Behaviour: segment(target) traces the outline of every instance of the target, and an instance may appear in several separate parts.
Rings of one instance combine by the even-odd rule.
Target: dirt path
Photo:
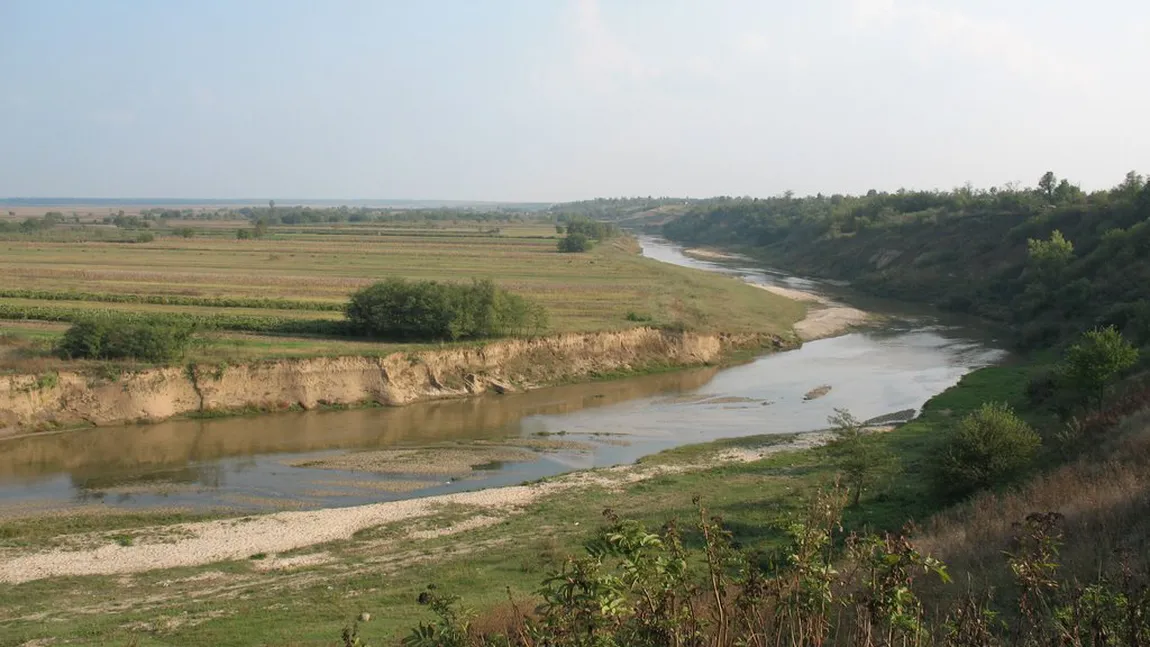
[[[781,451],[806,448],[827,442],[827,433],[802,434],[791,442],[755,448],[729,450],[691,464],[679,465],[631,465],[572,473],[539,484],[491,488],[483,490],[343,508],[282,512],[250,517],[183,524],[150,529],[163,539],[124,546],[111,542],[105,532],[75,537],[75,549],[57,549],[6,556],[0,562],[0,582],[21,583],[50,577],[125,574],[243,559],[259,554],[270,555],[352,537],[357,531],[398,522],[412,522],[438,513],[446,506],[464,506],[483,516],[483,526],[524,511],[528,505],[550,495],[590,486],[615,487],[667,474],[704,469],[725,462],[751,462]],[[475,525],[474,520],[436,531],[442,535],[464,532]],[[428,530],[410,530],[407,536],[426,539]]]
[[[811,293],[789,288],[757,284],[750,284],[756,287],[787,298],[812,304],[805,318],[794,325],[795,331],[803,341],[809,341],[837,336],[845,333],[852,328],[872,321],[873,317],[870,313],[838,303],[828,298]]]

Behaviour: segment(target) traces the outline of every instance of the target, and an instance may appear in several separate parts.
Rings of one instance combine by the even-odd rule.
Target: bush
[[[136,241],[138,243],[149,243],[154,241],[154,235],[150,232],[142,232],[137,236]]]
[[[592,241],[585,235],[581,233],[570,233],[563,238],[559,240],[557,245],[558,251],[565,253],[579,253],[589,251],[593,245]]]
[[[236,233],[237,239],[243,240],[252,238],[252,232],[247,229],[238,229]]]
[[[354,294],[345,311],[350,325],[363,335],[398,340],[451,340],[492,337],[508,334],[540,331],[546,327],[546,314],[542,307],[522,297],[497,288],[490,280],[476,281],[469,285],[431,281],[416,282],[393,278],[362,289]]]
[[[75,323],[65,334],[58,348],[59,354],[65,358],[110,359],[132,359],[156,363],[170,363],[182,358],[190,344],[193,328],[184,325],[126,321],[114,318],[94,318]]]
[[[940,492],[949,497],[960,497],[1007,481],[1028,465],[1041,443],[1040,437],[1026,422],[1017,417],[1007,404],[987,403],[963,419],[953,434],[947,441],[936,465],[936,485]]]

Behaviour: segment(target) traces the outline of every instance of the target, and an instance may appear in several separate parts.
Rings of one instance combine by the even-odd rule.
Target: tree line
[[[738,246],[776,265],[803,273],[851,281],[856,288],[883,296],[931,302],[949,310],[969,313],[1008,324],[1021,348],[1039,348],[1062,342],[1092,327],[1113,325],[1140,346],[1150,343],[1150,183],[1132,171],[1114,188],[1088,193],[1048,172],[1031,188],[1011,187],[980,190],[871,192],[863,196],[821,195],[798,198],[790,194],[766,199],[724,199],[697,205],[681,217],[662,226],[669,239],[690,243]]]

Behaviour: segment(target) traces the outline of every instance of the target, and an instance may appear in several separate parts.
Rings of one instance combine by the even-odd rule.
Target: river
[[[807,344],[798,350],[768,355],[729,369],[703,368],[604,382],[557,387],[525,393],[423,403],[403,407],[293,413],[208,420],[186,420],[28,436],[0,442],[0,517],[84,507],[270,510],[353,505],[517,483],[573,470],[624,463],[671,447],[729,437],[821,429],[835,408],[844,408],[862,420],[918,407],[973,369],[1000,361],[1006,356],[986,330],[912,307],[866,301],[863,307],[886,316],[881,326]],[[521,449],[512,459],[480,465],[462,475],[386,474],[314,466],[364,450],[495,445],[509,439],[551,447],[534,447],[534,457]],[[843,288],[760,268],[745,260],[707,261],[687,257],[678,246],[645,236],[641,241],[644,255],[660,261],[724,273],[755,283],[779,285],[857,302]],[[824,397],[806,401],[805,394],[819,386],[831,387]]]

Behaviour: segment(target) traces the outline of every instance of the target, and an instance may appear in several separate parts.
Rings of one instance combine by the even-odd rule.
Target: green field
[[[86,312],[171,313],[233,321],[232,331],[256,330],[244,321],[300,321],[341,319],[340,307],[354,290],[387,277],[449,281],[492,280],[502,287],[540,302],[549,312],[550,332],[580,332],[622,329],[642,325],[662,325],[706,331],[787,333],[804,312],[804,306],[715,274],[667,265],[641,257],[633,240],[624,237],[602,243],[587,254],[559,254],[555,248],[558,236],[552,223],[513,223],[424,227],[407,224],[358,224],[272,227],[267,238],[236,241],[232,223],[194,223],[196,235],[187,239],[158,231],[154,242],[145,243],[0,240],[0,318],[0,371],[38,371],[57,367],[46,351],[63,327],[17,320],[66,321]],[[196,359],[236,359],[380,352],[379,344],[342,338],[258,336],[216,331],[195,348]]]

